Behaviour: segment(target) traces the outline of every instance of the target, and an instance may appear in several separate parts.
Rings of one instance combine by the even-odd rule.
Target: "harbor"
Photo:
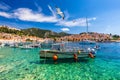
[[[61,1],[63,0],[0,0],[0,80],[120,80],[120,22],[119,24],[120,18],[120,0],[67,0]]]
[[[106,79],[106,80],[110,79],[114,80],[118,80],[120,79],[119,74],[120,76],[120,67],[119,69],[120,63],[120,54],[119,50],[120,46],[120,43],[100,43],[101,49],[97,51],[96,57],[94,59],[88,58],[83,58],[78,60],[80,61],[74,62],[74,59],[63,59],[58,60],[57,64],[54,64],[54,63],[53,59],[48,59],[44,64],[44,59],[39,58],[39,51],[41,50],[40,48],[26,49],[12,48],[4,47],[0,48],[0,80],[11,80],[15,79],[20,80],[36,80],[40,79],[43,80],[47,80],[49,77],[49,80],[54,80],[58,79],[59,80],[64,79],[68,79],[70,80],[75,79],[75,80],[79,79],[88,80],[92,79],[94,80],[98,79],[101,80]]]

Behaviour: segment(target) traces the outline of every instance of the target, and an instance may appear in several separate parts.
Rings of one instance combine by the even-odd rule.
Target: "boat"
[[[92,47],[96,50],[99,50],[100,48],[100,47],[96,41],[94,41],[86,39],[87,40],[80,41],[79,44],[82,45],[87,45],[85,46],[89,47],[87,46]],[[86,34],[89,34],[88,29],[88,21],[86,16]]]
[[[0,47],[4,47],[5,45],[5,43],[0,43]]]
[[[89,57],[94,58],[95,56],[95,50],[90,48],[86,49],[83,48],[79,46],[80,47],[74,47],[72,44],[71,46],[69,45],[74,43],[54,43],[53,45],[52,43],[52,48],[50,49],[44,49],[40,51],[40,58],[53,58],[53,60],[55,56],[56,57],[59,59],[70,58],[78,59],[79,58]]]
[[[8,45],[10,46],[8,47],[14,48],[18,48],[19,47],[18,43],[12,43]]]
[[[41,43],[41,48],[42,48],[46,49],[51,48],[52,43],[53,45],[53,40],[47,39],[45,41]]]
[[[95,45],[97,43],[94,41],[89,40],[86,40],[79,42],[79,44],[84,45]]]
[[[28,45],[22,45],[24,46],[19,46],[19,48],[24,49],[30,49],[34,48]]]
[[[83,44],[83,41],[82,44],[78,43],[79,44],[72,43],[74,42],[62,42],[60,43],[54,43],[52,44],[52,48],[50,49],[44,49],[40,51],[40,58],[46,58],[44,59],[48,58],[52,58],[55,62],[57,59],[65,59],[69,58],[67,59],[71,58],[75,58],[73,59],[78,60],[78,58],[87,58],[85,57],[89,58],[87,57],[94,58],[95,57],[95,53],[96,53],[95,49],[91,47],[89,47]],[[88,24],[87,19],[86,17],[87,31],[87,35],[88,33]],[[94,43],[87,40],[87,45],[89,41],[91,43]],[[76,44],[77,45],[78,46],[75,46]],[[75,44],[75,45],[73,45],[74,44]]]
[[[31,47],[36,48],[40,48],[41,46],[41,44],[39,43],[33,43],[28,45]]]

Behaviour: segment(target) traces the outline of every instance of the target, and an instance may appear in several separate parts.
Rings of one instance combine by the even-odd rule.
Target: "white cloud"
[[[59,20],[54,16],[45,16],[44,14],[32,11],[31,9],[25,8],[20,8],[16,10],[15,9],[14,15],[15,17],[21,20],[26,21],[40,22],[56,22]]]
[[[80,18],[72,20],[68,20],[69,16],[68,12],[64,13],[66,14],[66,16],[65,20],[59,20],[61,19],[57,18],[57,14],[55,12],[51,7],[51,6],[48,5],[48,7],[52,14],[51,16],[44,15],[43,13],[38,11],[39,12],[35,11],[31,10],[33,9],[25,8],[19,8],[10,13],[4,12],[0,12],[0,16],[2,16],[8,18],[13,18],[18,19],[22,21],[26,21],[37,22],[44,22],[55,23],[55,25],[57,25],[69,27],[82,26],[86,26],[86,18]],[[90,26],[90,21],[96,20],[96,18],[94,17],[92,18],[88,18],[87,21],[88,19],[88,23]],[[35,5],[39,7],[37,4]]]
[[[67,20],[70,16],[67,10],[65,12],[64,10],[65,20]]]
[[[69,27],[82,26],[86,26],[86,18],[80,18],[76,19],[68,21],[67,20],[63,21],[59,21],[56,25],[66,26]],[[93,18],[89,18],[87,19],[88,23],[88,25],[90,25],[89,21],[97,20],[96,19],[94,16]]]
[[[95,20],[96,20],[96,17],[94,17],[90,19]]]
[[[4,12],[0,12],[0,16],[2,16],[8,18],[12,18],[12,15],[8,13]]]
[[[10,8],[10,6],[2,2],[1,4],[0,2],[0,9],[5,10],[9,10]]]
[[[70,31],[70,29],[68,28],[62,28],[61,30],[65,32],[68,31]]]
[[[58,20],[56,16],[47,16],[41,13],[30,10],[32,9],[26,8],[18,8],[16,11],[15,9],[13,13],[0,12],[0,16],[2,16],[8,18],[15,18],[23,21],[27,21],[38,22],[57,22]],[[54,15],[54,14],[53,13],[53,15]]]

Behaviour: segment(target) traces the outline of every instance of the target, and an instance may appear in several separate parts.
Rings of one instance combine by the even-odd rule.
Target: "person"
[[[60,51],[60,48],[57,49]]]

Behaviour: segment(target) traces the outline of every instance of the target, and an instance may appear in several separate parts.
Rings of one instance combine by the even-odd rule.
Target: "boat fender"
[[[74,59],[77,60],[78,58],[77,54],[74,54]]]
[[[55,61],[59,58],[58,57],[55,53],[53,56],[53,60]]]
[[[65,44],[61,44],[62,48],[64,45]]]
[[[90,52],[89,55],[90,58],[94,58],[94,54],[93,56],[92,52]]]
[[[81,52],[79,49],[78,51],[79,55]]]

